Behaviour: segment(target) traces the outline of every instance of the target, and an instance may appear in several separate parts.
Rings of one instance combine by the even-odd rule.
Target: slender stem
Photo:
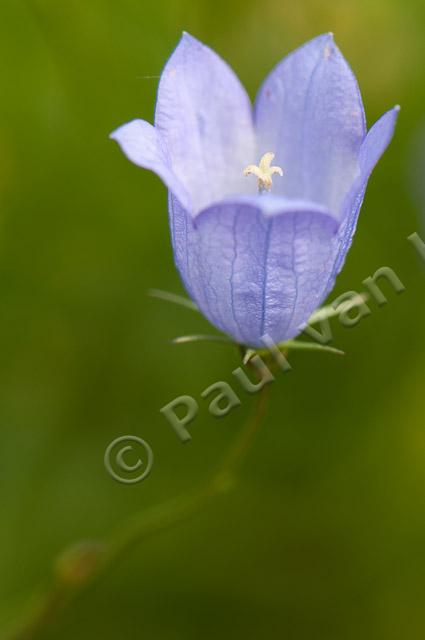
[[[43,632],[56,622],[58,613],[63,613],[88,587],[143,539],[151,535],[167,529],[187,519],[204,507],[210,499],[225,492],[232,486],[238,465],[250,447],[266,413],[269,388],[266,384],[258,393],[253,414],[248,419],[217,471],[205,485],[196,491],[192,492],[136,515],[129,520],[124,528],[112,534],[105,545],[83,543],[66,551],[58,560],[55,579],[51,587],[38,603],[22,627],[10,636],[10,640],[33,640],[42,637]]]

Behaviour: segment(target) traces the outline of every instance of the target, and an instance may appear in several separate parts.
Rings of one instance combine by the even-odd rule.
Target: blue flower
[[[262,345],[262,336],[269,335],[277,344],[295,337],[332,288],[351,244],[369,176],[392,137],[399,107],[391,108],[367,133],[362,101],[357,81],[330,34],[319,36],[293,52],[277,65],[264,82],[252,108],[249,98],[233,72],[212,50],[185,33],[165,67],[160,80],[154,126],[136,119],[111,134],[131,161],[158,174],[168,188],[171,235],[176,264],[189,294],[212,324],[242,344],[257,347]]]

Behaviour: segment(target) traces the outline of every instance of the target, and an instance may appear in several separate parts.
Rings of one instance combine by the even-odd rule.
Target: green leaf
[[[315,351],[319,351],[331,353],[338,355],[345,355],[345,352],[336,348],[326,345],[322,345],[318,343],[294,340],[290,340],[277,346],[283,351],[288,350],[298,350]]]
[[[216,342],[231,345],[236,344],[230,339],[225,336],[215,335],[205,335],[200,334],[196,335],[192,335],[182,336],[174,338],[171,342],[174,344],[184,344],[194,342],[202,342],[200,341],[209,342]]]
[[[245,365],[258,353],[256,350],[248,348],[245,352],[244,355],[243,360],[243,364]]]
[[[200,312],[198,306],[190,299],[180,295],[157,289],[151,289],[147,292],[149,296],[169,302],[188,308],[194,311]]]
[[[336,316],[343,312],[349,311],[350,309],[367,301],[369,297],[365,292],[356,296],[349,300],[344,301],[335,307],[332,305],[328,305],[320,308],[315,311],[309,319],[307,324],[310,325]]]

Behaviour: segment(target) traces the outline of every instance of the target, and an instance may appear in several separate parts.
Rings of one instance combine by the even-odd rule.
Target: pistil
[[[248,165],[243,172],[245,176],[252,174],[257,177],[259,192],[270,191],[272,187],[272,177],[275,173],[283,177],[283,171],[281,167],[277,166],[271,166],[271,163],[276,155],[272,152],[266,152],[261,158],[258,166],[256,165]]]

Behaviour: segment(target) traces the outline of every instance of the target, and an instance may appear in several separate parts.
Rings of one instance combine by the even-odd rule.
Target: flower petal
[[[301,197],[324,205],[336,213],[340,211],[344,197],[358,172],[357,156],[366,131],[363,106],[357,82],[346,61],[333,41],[332,34],[325,34],[310,41],[284,59],[269,75],[260,89],[255,106],[256,125],[261,152],[272,151],[276,152],[276,161],[285,170],[284,179],[275,183],[274,192],[293,198]]]
[[[361,147],[359,157],[359,161],[362,179],[367,180],[392,139],[400,107],[397,105],[385,113],[370,129]]]
[[[251,346],[262,346],[261,337],[267,333],[277,342],[289,339],[300,333],[302,327],[323,299],[327,282],[333,266],[332,240],[339,225],[335,218],[313,203],[298,202],[270,196],[260,196],[219,203],[203,211],[193,220],[174,198],[170,199],[171,228],[176,262],[187,289],[206,317],[217,327],[241,343]]]
[[[360,149],[359,158],[360,174],[346,197],[343,207],[343,220],[335,240],[336,244],[336,258],[334,279],[341,270],[354,235],[360,210],[369,178],[374,168],[392,139],[400,107],[396,106],[384,114],[370,129]],[[333,280],[329,285],[329,291],[333,286]]]
[[[196,211],[230,194],[255,191],[255,184],[243,177],[243,168],[256,160],[255,143],[252,109],[248,96],[233,72],[217,54],[188,34],[184,34],[178,46],[168,62],[161,76],[155,118],[155,124],[166,142],[170,155],[172,168],[191,196]]]
[[[157,130],[147,122],[142,120],[133,120],[115,130],[110,136],[111,139],[117,141],[126,156],[134,163],[143,168],[151,170],[157,174],[163,181],[166,185],[187,208],[191,208],[191,203],[188,194],[178,178],[171,169],[166,147]]]

